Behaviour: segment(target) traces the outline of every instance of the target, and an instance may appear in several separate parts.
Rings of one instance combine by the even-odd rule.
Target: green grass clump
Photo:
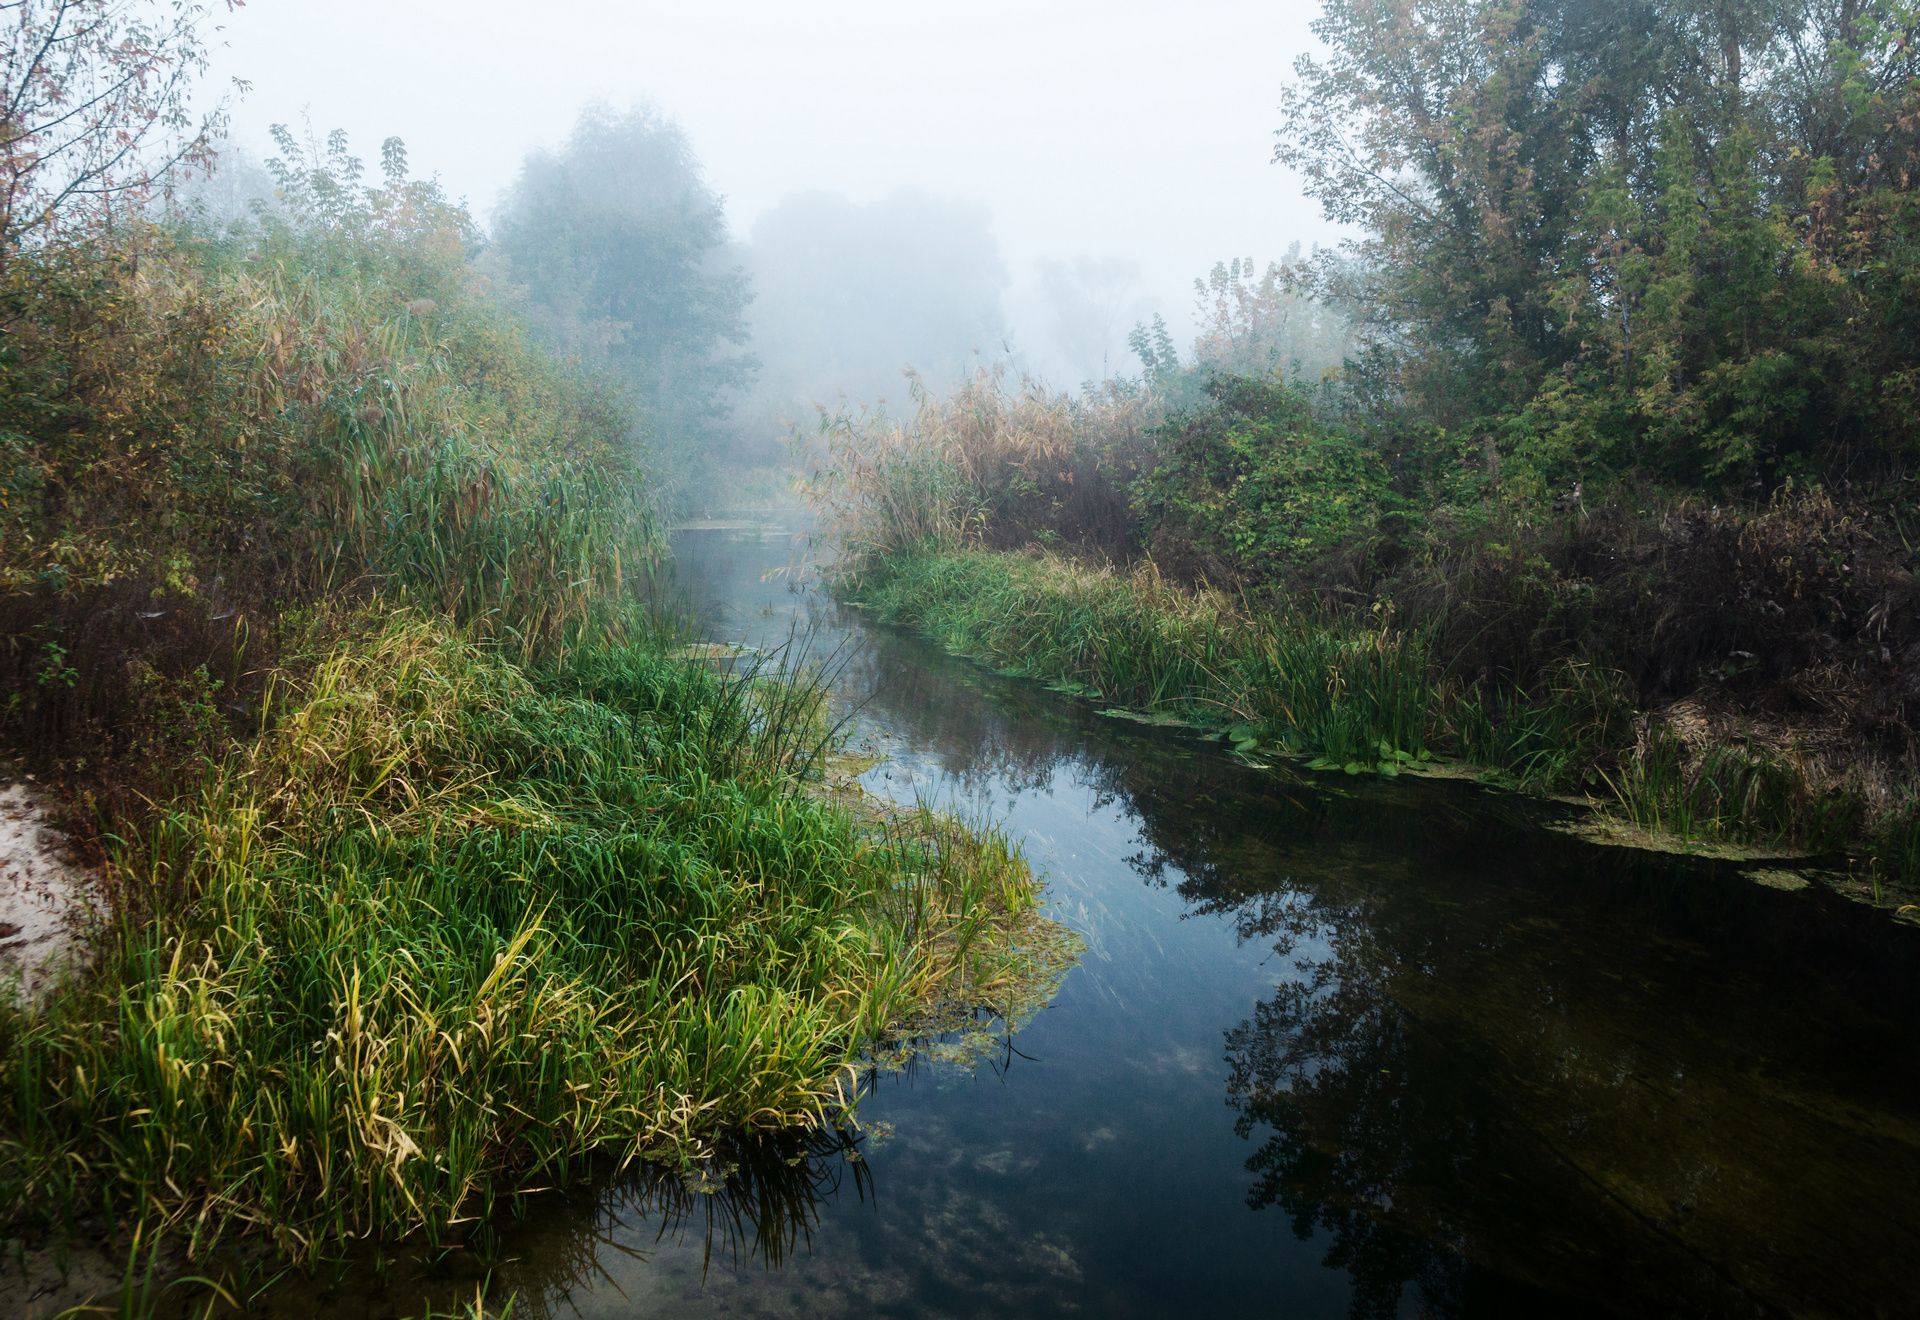
[[[0,1177],[15,1222],[59,1208],[97,1207],[113,1219],[188,1228],[199,1247],[238,1223],[269,1228],[290,1255],[311,1256],[358,1235],[447,1234],[506,1195],[567,1182],[595,1153],[691,1159],[719,1132],[819,1123],[853,1097],[851,1066],[890,1025],[950,993],[988,1002],[1010,972],[1010,933],[1033,909],[1032,878],[1002,840],[915,816],[875,825],[808,793],[803,778],[818,749],[817,691],[788,677],[725,677],[642,646],[600,645],[524,667],[418,613],[361,616],[334,641],[294,643],[259,738],[113,852],[116,885],[128,898],[92,972],[34,1013],[0,1008]]]
[[[948,649],[1035,678],[1070,686],[1110,705],[1177,717],[1207,729],[1233,730],[1291,752],[1370,767],[1428,751],[1434,695],[1421,639],[1381,621],[1370,627],[1333,626],[1300,616],[1277,620],[1255,619],[1224,593],[1173,587],[1145,564],[1126,574],[1046,555],[931,551],[881,560],[842,585],[887,620],[920,629]]]
[[[1865,812],[1861,798],[1848,792],[1816,792],[1804,768],[1784,756],[1740,746],[1712,745],[1694,750],[1665,728],[1647,729],[1638,748],[1606,782],[1618,810],[1630,823],[1651,832],[1687,838],[1734,839],[1829,849],[1841,847],[1863,832]]]

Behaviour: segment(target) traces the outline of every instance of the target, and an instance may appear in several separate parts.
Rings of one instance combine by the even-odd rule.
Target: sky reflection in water
[[[989,1067],[927,1067],[874,1079],[858,1132],[762,1143],[712,1195],[648,1173],[544,1207],[503,1234],[493,1290],[521,1289],[520,1314],[829,1315],[990,1314],[1444,1316],[1595,1313],[1896,1314],[1920,1248],[1920,1089],[1914,1059],[1916,939],[1841,903],[1759,887],[1730,867],[1596,848],[1539,828],[1540,808],[1461,784],[1289,779],[1253,773],[1198,740],[1116,724],[1064,698],[984,673],[764,575],[794,558],[788,535],[709,531],[681,535],[681,574],[713,637],[772,646],[810,627],[815,655],[850,645],[838,683],[858,742],[890,758],[866,777],[872,791],[1003,822],[1047,879],[1052,912],[1085,935],[1088,951],[1055,1000]],[[360,1284],[314,1294],[320,1310],[374,1308]]]

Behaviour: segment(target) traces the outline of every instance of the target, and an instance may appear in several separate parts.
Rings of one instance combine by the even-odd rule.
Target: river
[[[1465,783],[1263,773],[1180,731],[1136,727],[868,623],[783,573],[802,556],[793,534],[765,527],[681,532],[679,573],[708,637],[766,647],[809,633],[814,654],[842,656],[835,691],[855,745],[885,757],[862,781],[884,798],[925,801],[1009,828],[1045,880],[1049,910],[1088,943],[1051,1006],[978,1064],[931,1063],[874,1077],[855,1132],[767,1143],[709,1190],[645,1171],[530,1206],[485,1245],[489,1294],[520,1293],[516,1315],[825,1315],[1366,1316],[1911,1314],[1920,1249],[1920,932],[1828,894],[1759,884],[1746,866],[1595,845],[1545,827],[1555,809]],[[371,1315],[473,1292],[473,1261],[451,1258],[314,1282],[288,1310]]]

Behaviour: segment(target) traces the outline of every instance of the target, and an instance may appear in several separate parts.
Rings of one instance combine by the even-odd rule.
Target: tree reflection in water
[[[1228,1098],[1240,1137],[1254,1141],[1248,1205],[1286,1212],[1297,1234],[1331,1233],[1328,1262],[1350,1272],[1356,1316],[1396,1315],[1410,1287],[1428,1314],[1487,1310],[1488,1274],[1636,1310],[1754,1313],[1827,1309],[1870,1315],[1903,1290],[1899,1275],[1920,1240],[1896,1207],[1909,1203],[1920,1178],[1912,1057],[1889,1057],[1887,1041],[1913,1038],[1917,946],[1912,933],[1839,901],[1766,889],[1724,867],[1592,847],[1530,825],[1533,808],[1514,802],[1508,813],[1438,809],[1385,787],[1334,797],[1275,793],[1207,816],[1176,809],[1160,775],[1131,792],[1151,844],[1135,861],[1151,882],[1175,881],[1192,915],[1219,915],[1285,969],[1271,996],[1226,1035]]]
[[[1240,1137],[1253,1143],[1247,1205],[1284,1212],[1298,1235],[1329,1234],[1328,1263],[1351,1276],[1355,1315],[1500,1313],[1513,1289],[1537,1288],[1618,1311],[1762,1314],[1779,1311],[1875,1314],[1906,1291],[1902,1263],[1920,1255],[1920,1231],[1904,1213],[1920,1185],[1919,1074],[1913,1052],[1888,1049],[1920,1027],[1920,934],[1819,891],[1784,893],[1754,884],[1736,865],[1598,847],[1542,827],[1567,812],[1464,785],[1260,777],[1173,735],[1136,734],[1028,688],[1013,688],[880,637],[860,662],[886,722],[936,759],[943,776],[982,795],[1041,790],[1064,773],[1137,822],[1141,844],[1130,863],[1148,883],[1177,890],[1190,920],[1223,919],[1244,943],[1270,948],[1275,989],[1225,1034],[1228,1099]],[[972,686],[992,687],[989,700],[955,699]]]

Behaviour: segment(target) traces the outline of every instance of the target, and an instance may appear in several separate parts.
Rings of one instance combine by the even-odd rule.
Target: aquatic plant
[[[939,553],[896,556],[843,580],[842,587],[889,621],[918,628],[949,649],[1018,674],[1060,684],[1109,706],[1174,717],[1210,729],[1244,728],[1253,741],[1306,755],[1373,765],[1396,750],[1413,756],[1427,749],[1431,688],[1419,639],[1381,621],[1371,628],[1344,627],[1303,618],[1257,619],[1233,598],[1216,591],[1178,587],[1162,578],[1148,562],[1126,573],[1039,554]]]

